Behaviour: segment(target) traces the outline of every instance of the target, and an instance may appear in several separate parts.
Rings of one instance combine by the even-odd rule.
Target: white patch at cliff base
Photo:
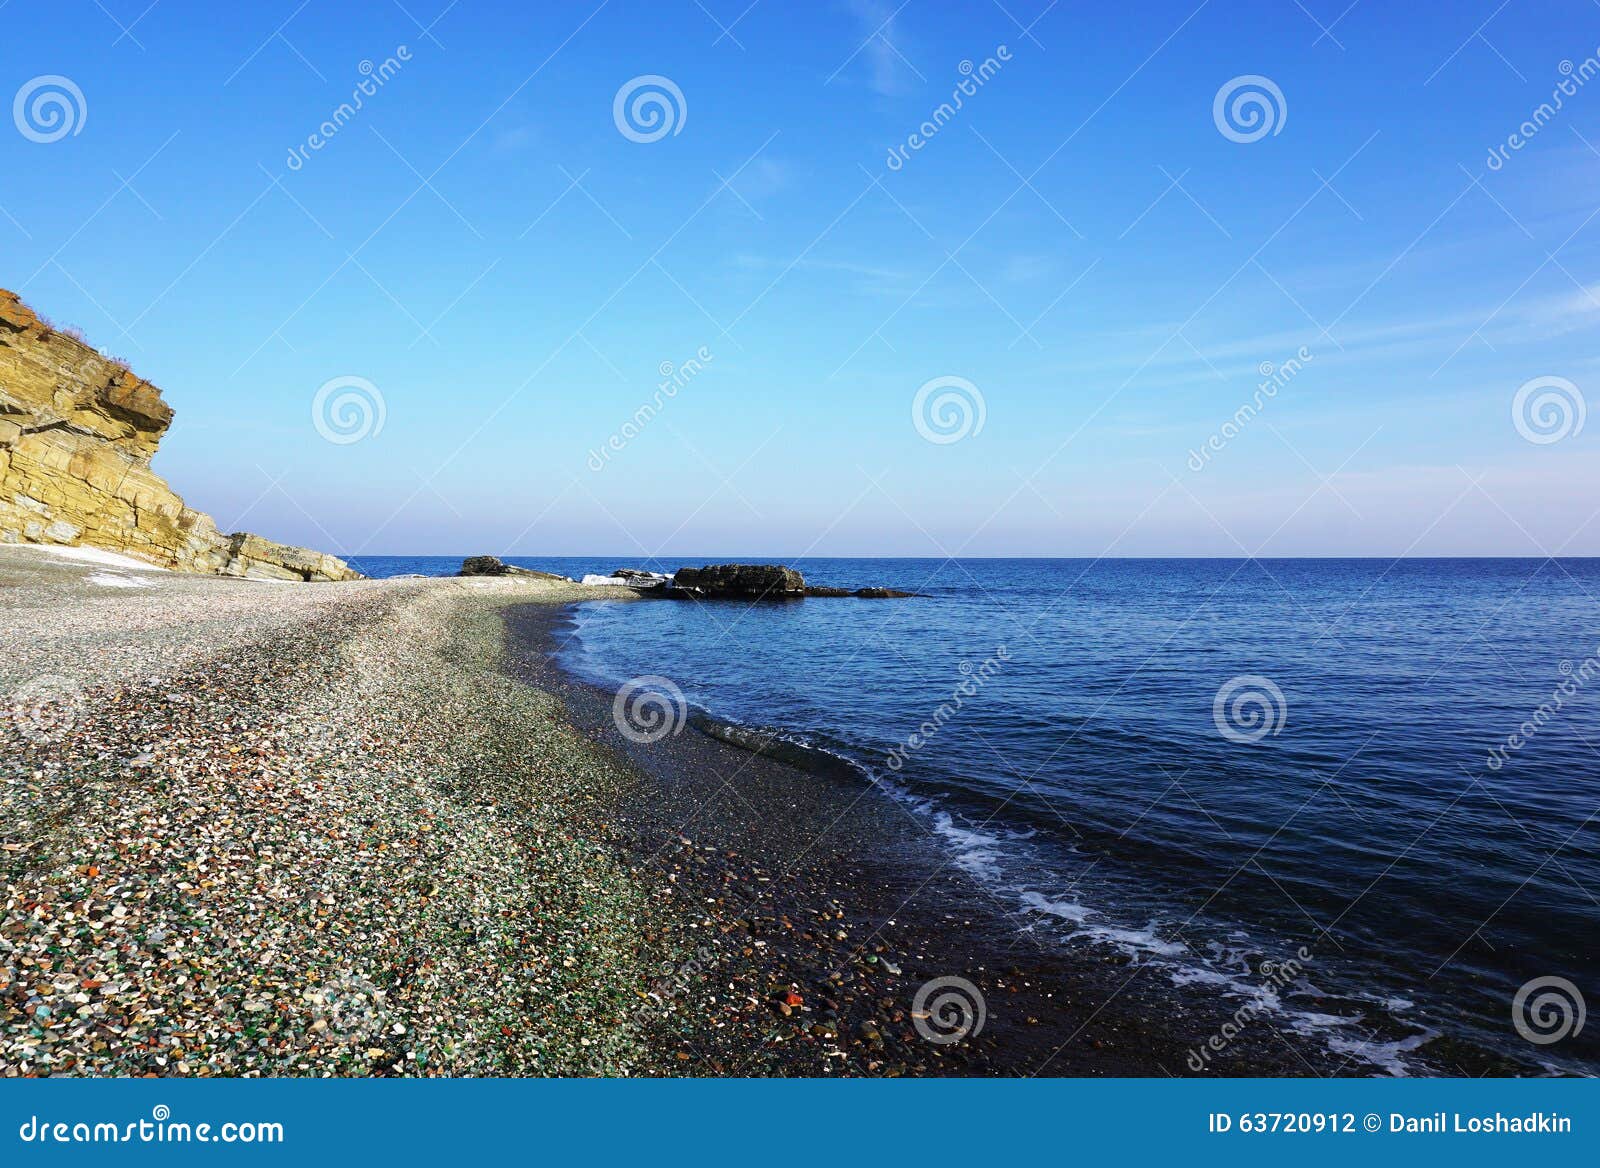
[[[151,583],[134,577],[108,572],[96,572],[89,575],[85,578],[87,583],[98,586],[122,589],[139,589],[151,587]]]
[[[3,545],[8,548],[21,549],[40,553],[57,558],[144,572],[166,572],[167,569],[136,558],[103,549],[85,546],[68,546],[37,544]]]

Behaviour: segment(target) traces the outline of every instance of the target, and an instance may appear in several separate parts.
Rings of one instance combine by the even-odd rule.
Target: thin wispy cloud
[[[921,77],[908,52],[908,44],[901,22],[900,11],[905,5],[893,5],[882,0],[851,0],[850,6],[863,44],[857,62],[864,62],[867,85],[875,92],[888,97],[904,96],[914,90]]]

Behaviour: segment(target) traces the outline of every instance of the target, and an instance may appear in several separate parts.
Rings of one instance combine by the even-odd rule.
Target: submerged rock
[[[864,598],[868,599],[921,597],[925,594],[898,590],[884,587],[865,587],[852,590],[843,588],[824,586],[807,586],[804,590],[805,596],[823,598]]]

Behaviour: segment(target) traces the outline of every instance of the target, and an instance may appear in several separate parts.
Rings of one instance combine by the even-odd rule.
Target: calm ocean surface
[[[1518,1031],[1512,998],[1530,980],[1562,977],[1595,1002],[1600,995],[1600,560],[834,560],[789,561],[817,585],[885,585],[927,593],[927,600],[583,606],[563,662],[588,679],[615,684],[640,675],[668,676],[698,708],[853,759],[927,823],[952,860],[989,885],[1019,926],[1051,944],[1119,947],[1164,969],[1177,987],[1208,987],[1270,1011],[1278,1027],[1383,1071],[1448,1070],[1455,1041],[1553,1068],[1600,1073],[1600,1023],[1546,1045]],[[523,558],[511,562],[571,575],[635,565],[667,571],[723,558],[658,561]],[[460,560],[362,557],[356,565],[373,575],[453,573]],[[1261,962],[1289,959],[1304,947],[1303,971],[1287,984],[1260,976]],[[1562,1027],[1559,1010],[1527,1008],[1522,1029],[1537,1038]]]

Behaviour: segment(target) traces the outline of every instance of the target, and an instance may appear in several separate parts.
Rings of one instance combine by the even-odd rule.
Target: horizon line
[[[1522,560],[1555,561],[1600,559],[1600,555],[1507,554],[1503,553],[1466,553],[1443,555],[1377,554],[1226,555],[1161,553],[1145,555],[1109,555],[1033,553],[957,556],[874,554],[784,556],[764,553],[720,553],[708,555],[659,554],[653,555],[598,552],[592,553],[528,554],[498,553],[502,560],[525,559],[607,559],[657,561],[665,559],[697,560],[730,563],[764,560],[916,560],[939,561],[1062,560],[1080,561],[1121,560],[1206,560],[1228,562],[1259,560],[1289,561],[1296,560],[1412,560],[1420,562],[1444,560]],[[347,561],[366,559],[464,559],[491,553],[473,553],[334,553]]]

